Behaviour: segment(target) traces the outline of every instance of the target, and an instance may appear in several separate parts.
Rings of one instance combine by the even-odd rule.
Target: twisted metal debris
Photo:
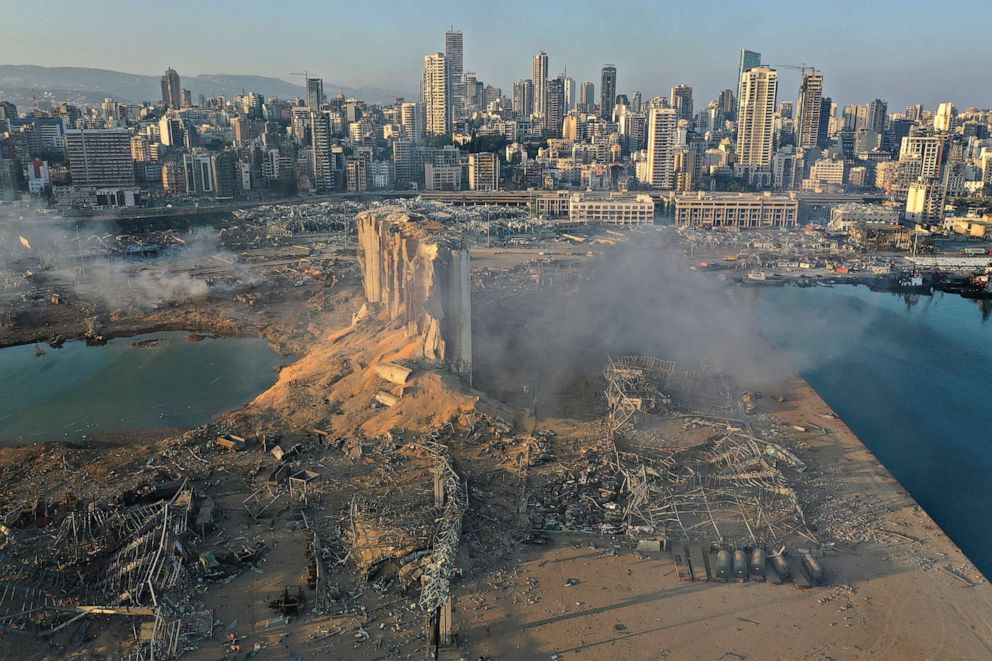
[[[433,613],[441,607],[450,594],[450,577],[457,553],[461,532],[463,517],[468,505],[468,493],[464,483],[453,468],[448,448],[444,443],[444,439],[453,431],[453,427],[449,424],[429,433],[421,444],[435,461],[435,467],[444,490],[445,500],[443,511],[435,533],[431,562],[425,570],[420,601],[421,608],[428,613]]]

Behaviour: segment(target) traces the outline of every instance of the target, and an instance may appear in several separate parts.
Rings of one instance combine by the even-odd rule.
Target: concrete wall
[[[402,324],[410,335],[419,337],[421,356],[429,360],[443,361],[452,369],[470,378],[472,350],[471,341],[471,290],[469,253],[455,234],[449,233],[443,225],[422,216],[387,207],[358,214],[357,221],[365,295],[369,303],[379,306],[382,315],[389,321]]]

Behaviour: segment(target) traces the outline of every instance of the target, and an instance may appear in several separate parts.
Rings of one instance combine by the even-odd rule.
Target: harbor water
[[[810,384],[986,576],[992,576],[992,464],[992,321],[988,321],[988,306],[954,295],[938,293],[932,296],[872,292],[863,287],[841,286],[808,288],[782,287],[762,288],[756,298],[756,317],[762,334]]]
[[[114,339],[103,346],[87,346],[81,341],[68,342],[60,349],[24,345],[0,349],[0,371],[3,395],[0,399],[0,444],[19,444],[48,441],[80,441],[97,438],[102,434],[134,430],[195,427],[225,411],[238,408],[275,382],[278,367],[285,360],[270,348],[265,340],[257,338],[202,337],[181,330]]]

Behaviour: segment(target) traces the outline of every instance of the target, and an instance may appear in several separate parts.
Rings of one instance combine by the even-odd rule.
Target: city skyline
[[[5,12],[12,25],[0,47],[0,63],[90,67],[152,75],[171,66],[184,76],[211,73],[267,75],[299,84],[292,72],[304,70],[339,85],[391,87],[415,99],[425,55],[444,50],[447,29],[464,33],[464,69],[507,93],[513,82],[529,76],[534,52],[547,51],[549,79],[567,69],[573,80],[595,80],[606,63],[617,65],[617,93],[642,92],[645,99],[666,95],[671,87],[682,82],[694,88],[696,101],[715,99],[721,90],[736,87],[736,67],[742,47],[762,52],[762,62],[771,66],[807,64],[824,73],[824,95],[843,105],[885,98],[892,109],[918,102],[929,108],[948,100],[963,108],[992,106],[992,72],[974,63],[973,44],[981,43],[983,15],[992,21],[992,7],[962,2],[943,3],[938,9],[924,3],[876,3],[868,7],[849,2],[833,3],[826,17],[820,9],[772,2],[761,6],[727,6],[703,16],[673,5],[633,4],[644,20],[630,21],[628,12],[616,16],[604,11],[592,23],[584,18],[595,5],[579,1],[576,12],[560,12],[554,3],[532,6],[512,2],[503,6],[509,15],[526,6],[528,19],[501,36],[492,33],[490,10],[446,2],[430,2],[430,12],[398,3],[380,3],[373,8],[339,3],[272,8],[259,6],[236,12],[229,2],[199,8],[180,1],[166,8],[149,7],[147,21],[159,29],[134,31],[128,13],[94,11],[94,2],[82,8],[45,3],[29,12]],[[266,27],[257,41],[241,38],[221,49],[215,31],[219,23],[232,36]],[[786,69],[782,73],[781,99],[793,97],[799,88],[799,73]],[[42,29],[64,48],[41,50],[30,36]],[[173,49],[171,35],[183,30],[187,43],[202,43],[204,48]],[[102,42],[91,37],[98,30],[114,32],[115,39]],[[933,40],[933,48],[906,48],[906,44],[924,43]],[[593,39],[596,32],[620,36],[624,39]],[[834,37],[841,28],[846,36],[842,48]],[[969,15],[973,20],[952,22],[952,18]],[[954,38],[939,40],[954,26]],[[323,26],[339,26],[329,34]],[[108,10],[121,6],[108,1]]]

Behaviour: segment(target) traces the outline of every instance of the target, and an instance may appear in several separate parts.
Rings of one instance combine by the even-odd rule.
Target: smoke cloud
[[[634,230],[628,243],[610,248],[589,267],[588,277],[575,284],[535,293],[532,289],[499,301],[483,295],[474,307],[473,356],[478,387],[506,396],[527,388],[541,389],[540,400],[569,414],[582,415],[575,407],[591,406],[598,395],[602,370],[609,354],[646,354],[677,362],[686,367],[721,370],[743,389],[773,388],[803,366],[786,365],[781,355],[761,339],[761,324],[792,324],[789,312],[758,305],[759,288],[741,287],[715,273],[695,271],[675,243],[669,231]]]
[[[217,231],[210,227],[199,227],[187,232],[155,233],[145,236],[142,240],[167,247],[152,258],[129,257],[127,246],[139,246],[137,240],[125,237],[121,230],[106,222],[85,223],[77,227],[42,216],[27,216],[24,220],[7,229],[0,229],[0,273],[7,292],[44,288],[68,290],[87,302],[102,305],[111,310],[130,307],[146,309],[207,295],[212,285],[208,278],[190,274],[197,267],[236,265],[237,256],[221,246]]]

